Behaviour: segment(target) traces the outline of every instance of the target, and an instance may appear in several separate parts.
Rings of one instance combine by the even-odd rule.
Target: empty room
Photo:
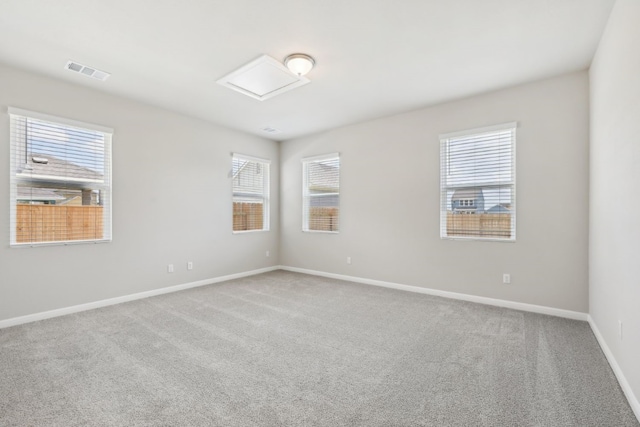
[[[640,426],[640,197],[640,0],[410,0],[404,1],[112,0],[4,0],[0,2],[0,426]]]

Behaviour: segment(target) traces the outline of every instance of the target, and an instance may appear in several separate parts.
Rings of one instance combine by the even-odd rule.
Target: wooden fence
[[[339,209],[334,207],[311,207],[309,214],[309,230],[320,231],[338,231],[339,227]]]
[[[16,243],[28,243],[81,240],[95,240],[103,238],[103,206],[38,205],[18,204],[16,214]]]
[[[447,216],[447,236],[498,238],[511,238],[511,214],[506,213],[498,214],[454,214],[448,211]]]
[[[233,231],[263,230],[264,226],[263,203],[253,203],[233,202]]]

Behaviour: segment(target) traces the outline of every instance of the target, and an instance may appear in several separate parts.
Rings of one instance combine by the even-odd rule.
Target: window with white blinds
[[[517,123],[510,123],[491,127],[456,133],[441,135],[441,238],[515,241],[516,233],[515,178],[515,148]]]
[[[339,154],[335,153],[327,155],[302,159],[303,169],[303,231],[334,232],[339,232],[340,173],[340,163]]]
[[[270,161],[234,153],[232,157],[233,195],[233,232],[258,231],[269,231],[269,173]]]
[[[9,107],[10,123],[10,210],[11,246],[30,246],[55,243],[61,244],[111,241],[111,149],[112,129]]]

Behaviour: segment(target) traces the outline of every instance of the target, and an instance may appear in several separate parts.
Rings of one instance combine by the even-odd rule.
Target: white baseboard
[[[187,289],[221,282],[263,273],[280,269],[280,266],[273,266],[255,270],[186,283],[123,296],[62,308],[8,319],[0,320],[0,329],[27,323],[94,309],[117,304],[146,298],[158,295],[175,292]]]
[[[593,318],[589,315],[588,318],[588,322],[594,334],[620,385],[637,419],[640,421],[640,402],[635,395],[622,370],[618,364],[613,354],[599,330]]]
[[[588,321],[588,315],[584,313],[542,306],[452,292],[357,277],[287,266],[274,266],[182,284],[118,297],[22,316],[8,319],[0,320],[0,329],[22,324],[89,310],[173,292],[259,274],[280,269],[295,272],[377,286],[472,302],[556,316],[570,319]]]
[[[576,320],[587,321],[588,314],[579,312],[530,304],[465,294],[420,287],[357,277],[337,274],[286,266],[279,266],[284,270],[354,282],[371,285],[396,289],[430,295],[460,300],[501,307],[549,315]]]

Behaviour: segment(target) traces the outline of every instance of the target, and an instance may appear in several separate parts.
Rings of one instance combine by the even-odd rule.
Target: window
[[[30,246],[50,243],[99,242],[111,240],[111,129],[13,108],[9,108],[10,122],[10,223],[11,246]]]
[[[516,210],[515,205],[515,156],[516,122],[470,131],[441,135],[441,224],[440,229],[442,238],[479,239],[515,241]]]
[[[339,228],[340,168],[339,153],[302,159],[303,167],[303,231],[338,232]]]
[[[269,231],[269,171],[270,161],[233,153],[232,161],[233,213],[233,232],[258,231]]]

